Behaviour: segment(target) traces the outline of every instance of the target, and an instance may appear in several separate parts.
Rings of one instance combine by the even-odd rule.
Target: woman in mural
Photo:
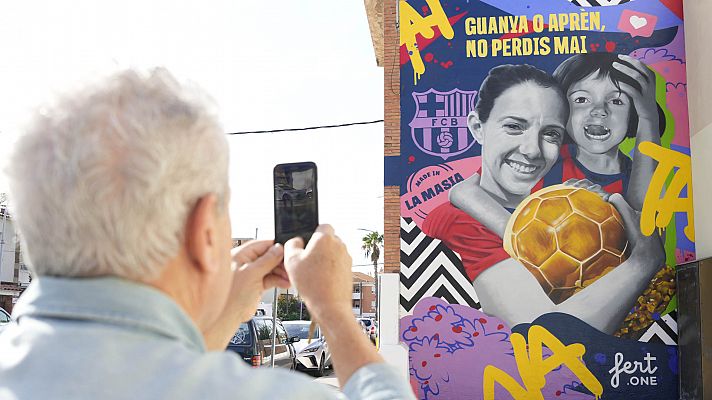
[[[559,65],[553,75],[566,95],[571,113],[567,122],[567,135],[561,148],[559,159],[535,189],[565,182],[572,179],[590,181],[590,189],[602,189],[609,194],[620,192],[634,209],[641,211],[645,195],[656,165],[655,161],[646,155],[634,156],[633,161],[618,148],[627,137],[636,137],[635,149],[645,140],[659,145],[665,121],[656,102],[655,91],[655,74],[640,61],[628,56],[611,53],[585,53],[570,57]],[[449,198],[453,205],[467,213],[502,237],[511,213],[504,209],[495,207],[496,203],[486,192],[480,189],[480,174],[475,174],[449,191]]]
[[[562,312],[576,317],[605,333],[613,332],[664,260],[662,245],[657,237],[646,237],[640,233],[638,215],[620,195],[612,195],[610,200],[622,215],[631,249],[630,257],[618,267],[560,304],[556,304],[546,295],[533,275],[518,261],[511,258],[503,249],[501,237],[465,212],[448,203],[433,210],[424,221],[423,230],[427,235],[440,239],[451,249],[460,254],[464,267],[473,284],[484,312],[501,318],[511,326],[534,321],[539,316],[553,312]],[[543,71],[528,65],[504,65],[492,69],[482,84],[475,109],[468,118],[469,128],[482,147],[482,165],[479,186],[496,205],[485,213],[509,212],[529,195],[533,189],[557,162],[569,120],[569,102],[555,79]]]

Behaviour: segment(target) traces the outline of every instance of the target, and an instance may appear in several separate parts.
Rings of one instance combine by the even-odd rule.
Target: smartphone
[[[299,163],[278,164],[273,169],[274,197],[275,242],[283,244],[290,239],[298,236],[304,238],[305,246],[319,224],[318,217],[317,166],[312,162],[297,162]]]

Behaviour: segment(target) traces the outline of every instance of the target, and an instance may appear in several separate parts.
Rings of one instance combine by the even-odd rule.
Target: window
[[[360,300],[353,300],[352,303],[352,308],[360,308]]]
[[[251,341],[251,337],[249,327],[247,323],[242,323],[238,330],[230,341],[231,344],[236,345],[249,345]]]
[[[1,310],[0,311],[0,323],[6,323],[10,322],[10,316],[5,312]]]
[[[255,322],[259,340],[271,340],[272,333],[272,329],[271,321],[268,322],[267,320],[256,319]]]
[[[284,329],[281,325],[282,324],[277,324],[277,338],[276,342],[282,344],[287,344],[287,335]]]
[[[290,337],[298,337],[301,339],[307,339],[309,331],[310,325],[309,323],[298,323],[300,324],[293,323],[288,324],[284,324],[284,327],[287,331]]]

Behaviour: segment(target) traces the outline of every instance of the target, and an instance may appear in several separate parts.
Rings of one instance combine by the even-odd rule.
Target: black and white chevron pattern
[[[447,247],[439,240],[426,236],[411,218],[401,218],[400,283],[401,281],[400,294],[401,316],[409,314],[419,300],[425,297],[439,297],[452,304],[461,304],[480,309],[480,305],[472,285],[465,273],[459,256]],[[638,340],[642,342],[660,343],[668,345],[676,345],[678,340],[677,327],[677,314],[673,311],[653,323]]]
[[[577,6],[584,7],[610,6],[613,6],[623,4],[628,2],[631,0],[568,0],[573,4]]]
[[[439,240],[426,236],[411,218],[401,218],[400,287],[400,302],[402,315],[409,313],[420,299],[426,297],[439,297],[452,304],[462,304],[479,309],[480,305],[471,283],[465,273],[460,259],[456,253],[449,249]]]
[[[678,340],[678,331],[676,319],[678,314],[674,311],[661,317],[658,321],[654,321],[653,323],[638,340],[642,342],[660,343],[668,345],[676,345]]]

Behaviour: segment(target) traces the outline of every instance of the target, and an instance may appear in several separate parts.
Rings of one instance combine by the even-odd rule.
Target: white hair
[[[7,169],[13,214],[17,221],[28,263],[36,274],[75,277],[113,275],[136,280],[154,279],[169,259],[176,255],[182,245],[187,217],[199,198],[212,193],[217,195],[220,205],[227,213],[228,152],[227,141],[208,97],[197,88],[181,86],[166,69],[156,69],[146,74],[127,70],[59,100],[54,106],[39,112],[26,132],[18,141]]]

